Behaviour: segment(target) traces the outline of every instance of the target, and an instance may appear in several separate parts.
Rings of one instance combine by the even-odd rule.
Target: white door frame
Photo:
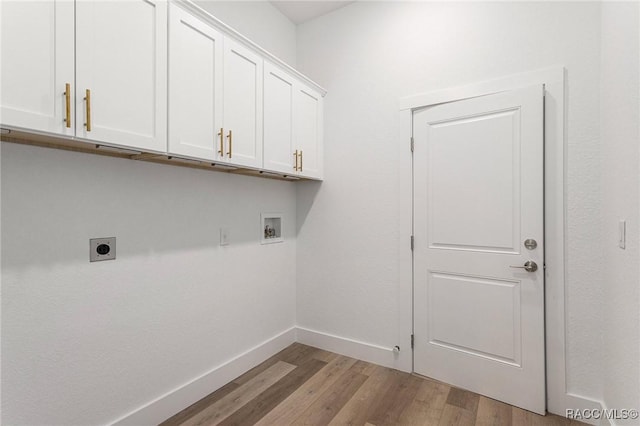
[[[412,174],[413,160],[409,147],[412,130],[413,110],[422,107],[496,93],[538,84],[545,84],[545,128],[544,132],[545,148],[545,197],[545,317],[545,340],[547,411],[564,416],[567,408],[600,408],[599,402],[569,393],[566,386],[565,351],[565,253],[566,195],[565,186],[566,142],[565,121],[566,95],[566,70],[561,65],[549,68],[504,77],[484,82],[405,97],[399,100],[399,117],[400,139],[407,147],[400,156],[400,226],[399,251],[400,255],[399,332],[404,347],[410,348],[410,337],[413,331],[413,258],[409,243],[413,230],[413,178]],[[410,350],[399,353],[399,363],[413,371],[413,354]]]

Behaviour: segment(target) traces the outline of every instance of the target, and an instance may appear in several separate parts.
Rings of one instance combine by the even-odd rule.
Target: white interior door
[[[174,4],[170,4],[169,41],[169,153],[210,160],[224,159],[224,131],[221,132],[222,124],[222,103],[223,35],[213,28]]]
[[[415,336],[414,365],[415,372],[539,413],[545,413],[543,198],[543,87],[538,86],[433,106],[414,112],[413,129],[415,142],[414,157],[414,332]],[[528,271],[521,267],[528,261],[536,263],[537,271]],[[525,247],[525,240],[535,240],[537,247]]]
[[[166,152],[167,82],[167,2],[162,0],[134,0],[130,1],[76,1],[76,57],[77,107],[78,115],[76,136],[84,138],[152,151]],[[86,99],[86,90],[90,90],[90,103]],[[90,131],[85,123],[91,123]]]

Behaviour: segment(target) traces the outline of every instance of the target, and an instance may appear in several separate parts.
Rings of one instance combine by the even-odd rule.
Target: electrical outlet
[[[230,239],[230,232],[229,228],[220,228],[220,246],[224,246],[229,245]]]
[[[109,237],[107,238],[100,238],[90,239],[90,262],[93,262],[107,260],[114,260],[116,257],[116,237]]]

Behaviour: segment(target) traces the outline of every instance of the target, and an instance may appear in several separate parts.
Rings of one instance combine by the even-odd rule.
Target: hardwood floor
[[[582,423],[553,415],[542,416],[439,382],[296,343],[189,407],[162,423],[161,426],[240,425],[361,425],[372,426],[395,425],[451,425],[576,426]]]

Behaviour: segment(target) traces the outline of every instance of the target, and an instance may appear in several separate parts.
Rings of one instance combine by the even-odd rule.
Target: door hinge
[[[414,336],[412,333],[411,338],[411,347],[413,350],[414,346]]]
[[[410,139],[410,147],[412,154],[414,151],[414,139],[412,136]]]
[[[411,251],[415,250],[414,249],[414,236],[412,235],[410,239],[410,243]]]

